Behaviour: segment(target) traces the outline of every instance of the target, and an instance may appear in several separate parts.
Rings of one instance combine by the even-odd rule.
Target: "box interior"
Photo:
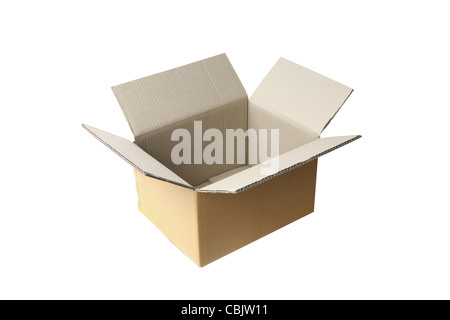
[[[246,150],[245,163],[238,163],[237,154],[238,140],[234,138],[234,164],[193,164],[195,155],[191,154],[191,164],[174,164],[171,158],[171,151],[178,141],[171,141],[172,132],[179,127],[188,130],[194,138],[194,121],[202,120],[203,132],[213,127],[221,131],[225,141],[226,135],[225,129],[241,129],[245,132],[249,128],[256,129],[257,134],[259,129],[269,129],[269,135],[267,139],[267,149],[270,155],[271,146],[270,129],[279,129],[279,153],[282,154],[317,139],[317,135],[307,129],[286,120],[270,111],[255,105],[251,106],[252,110],[250,113],[247,102],[224,106],[165,127],[136,137],[135,143],[146,152],[190,184],[196,187],[203,186],[234,174],[254,165],[249,163],[248,154],[250,146],[246,137],[245,152]],[[224,140],[223,147],[223,158],[226,163],[226,146]],[[203,140],[202,150],[212,142]],[[191,150],[194,150],[194,139],[191,139]],[[261,162],[258,156],[257,164]]]
[[[112,88],[129,124],[135,138],[135,143],[89,126],[83,126],[93,135],[143,174],[202,192],[218,192],[233,193],[242,191],[303,164],[356,139],[361,136],[350,136],[327,138],[319,138],[322,132],[352,92],[350,88],[283,58],[276,63],[249,99],[243,86],[225,54],[221,54],[201,61],[116,86]],[[209,129],[217,129],[223,134],[223,160],[226,160],[226,129],[258,130],[269,129],[266,143],[269,153],[271,149],[270,138],[270,129],[279,129],[279,170],[269,177],[260,172],[263,165],[258,157],[256,164],[249,160],[250,143],[245,144],[245,159],[237,159],[237,140],[235,140],[234,164],[194,164],[194,153],[200,147],[200,154],[212,142],[201,139],[201,145],[194,142],[197,136],[203,137],[203,133]],[[172,148],[180,142],[171,140],[173,130],[182,128],[188,131],[191,137],[191,164],[174,164],[171,158]],[[202,130],[195,129],[194,121],[202,121]]]

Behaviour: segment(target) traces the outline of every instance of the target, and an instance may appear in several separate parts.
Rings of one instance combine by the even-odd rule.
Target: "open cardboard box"
[[[85,129],[135,168],[136,185],[140,211],[156,225],[175,245],[198,265],[203,266],[314,211],[317,158],[357,139],[359,135],[324,138],[319,138],[322,132],[352,92],[350,88],[287,60],[281,57],[249,99],[244,88],[225,54],[221,54],[207,59],[120,85],[112,88],[135,137],[135,143],[128,140],[86,125]],[[275,173],[263,174],[261,168],[265,163],[250,164],[247,155],[244,163],[224,164],[174,164],[171,159],[171,151],[178,141],[171,141],[171,134],[175,129],[183,128],[189,131],[193,137],[198,133],[193,121],[202,121],[202,131],[212,128],[218,129],[225,135],[225,129],[279,129],[279,166]],[[210,142],[197,143],[192,139],[192,149],[206,147]]]

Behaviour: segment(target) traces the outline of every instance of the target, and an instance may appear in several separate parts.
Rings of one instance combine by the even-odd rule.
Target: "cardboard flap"
[[[249,100],[258,106],[272,110],[280,114],[286,118],[294,121],[311,130],[319,135],[334,116],[349,96],[353,90],[348,87],[328,78],[283,58],[279,60],[263,80]]]
[[[116,86],[111,87],[123,111],[135,137],[214,109],[234,102],[241,99],[247,100],[247,94],[225,53],[167,71]]]
[[[187,188],[194,189],[194,188],[181,178],[152,157],[132,142],[123,138],[112,134],[86,125],[82,125],[87,131],[126,161],[143,174],[157,179],[173,183]]]
[[[285,153],[278,157],[279,165],[276,173],[269,175],[263,175],[261,168],[267,166],[267,162],[262,163],[249,168],[224,179],[206,186],[198,190],[199,192],[212,193],[237,193],[251,188],[284,173],[294,169],[327,153],[332,151],[361,137],[357,134],[352,136],[348,136],[325,138],[321,138]]]

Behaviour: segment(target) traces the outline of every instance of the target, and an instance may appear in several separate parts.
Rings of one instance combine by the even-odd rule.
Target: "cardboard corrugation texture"
[[[167,71],[116,86],[112,88],[115,95],[126,117],[135,137],[203,113],[210,111],[238,100],[248,98],[245,90],[225,54],[216,56]]]

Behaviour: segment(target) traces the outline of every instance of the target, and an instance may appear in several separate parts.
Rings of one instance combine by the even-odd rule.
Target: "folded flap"
[[[128,140],[110,133],[85,125],[81,125],[96,138],[117,154],[140,172],[147,176],[173,183],[187,188],[194,189],[194,188],[181,178],[152,157],[132,142]]]
[[[213,57],[153,75],[116,86],[111,87],[123,111],[135,137],[225,105],[241,100],[246,100],[242,107],[247,108],[247,94],[225,53]]]
[[[280,114],[286,118],[294,121],[311,130],[319,135],[334,116],[349,96],[353,90],[346,86],[283,58],[279,60],[263,80],[249,100],[258,106],[272,110]]]
[[[326,138],[321,138],[285,153],[278,157],[279,165],[277,172],[269,175],[262,174],[262,168],[267,167],[267,162],[256,165],[217,182],[213,183],[198,190],[200,192],[209,193],[237,193],[251,188],[284,173],[294,169],[327,153],[332,151],[361,137],[358,135],[347,136]]]

